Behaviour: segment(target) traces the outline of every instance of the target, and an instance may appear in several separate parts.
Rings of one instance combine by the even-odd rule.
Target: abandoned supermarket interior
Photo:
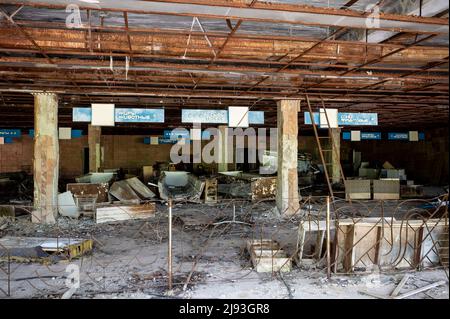
[[[449,182],[449,2],[445,0],[271,0],[148,0],[0,0],[0,299],[449,299],[449,228],[448,224]]]

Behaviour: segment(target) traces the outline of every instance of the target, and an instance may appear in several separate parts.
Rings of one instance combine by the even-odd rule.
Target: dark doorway
[[[83,172],[84,174],[88,174],[89,172],[89,148],[84,148],[83,155]]]

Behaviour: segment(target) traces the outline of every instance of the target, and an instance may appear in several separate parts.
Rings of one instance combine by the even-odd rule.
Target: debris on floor
[[[73,195],[70,191],[66,192],[58,195],[58,210],[60,215],[67,217],[75,218],[79,218],[80,214],[80,212],[75,202]]]
[[[97,208],[95,216],[96,216],[96,223],[104,223],[121,221],[135,219],[145,219],[150,218],[155,216],[156,210],[156,203],[149,202],[141,205],[123,206],[113,206]]]
[[[61,238],[44,238],[22,237],[15,237],[7,236],[0,239],[0,260],[5,261],[12,260],[18,262],[38,262],[45,263],[54,262],[63,259],[71,259],[80,257],[92,251],[93,247],[93,241],[89,239]]]
[[[194,202],[199,202],[203,193],[205,186],[205,181],[200,179],[194,175],[190,173],[182,171],[165,171],[161,173],[161,175],[158,184],[159,191],[161,199],[167,200],[170,198],[174,200],[188,200]]]
[[[292,268],[292,261],[283,250],[278,242],[272,240],[266,239],[261,240],[249,240],[247,243],[247,251],[249,252],[252,263],[254,267],[257,272],[290,272]]]
[[[75,196],[97,196],[97,202],[100,203],[109,202],[108,194],[109,190],[109,183],[69,183],[66,188]]]
[[[128,183],[124,180],[122,181],[118,181],[112,184],[109,191],[110,194],[122,202],[136,201],[140,201],[140,197],[139,197]]]
[[[0,205],[0,217],[15,217],[15,207],[11,205]]]

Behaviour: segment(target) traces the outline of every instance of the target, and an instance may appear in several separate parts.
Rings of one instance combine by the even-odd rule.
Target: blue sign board
[[[228,110],[217,110],[195,109],[182,109],[182,123],[195,123],[218,124],[228,124]],[[248,111],[249,120],[249,124],[253,124],[258,125],[264,124],[265,119],[263,111]]]
[[[228,123],[228,110],[216,110],[194,109],[182,109],[182,123],[206,123],[211,124],[215,123],[220,124],[224,124]]]
[[[0,129],[0,137],[5,137],[5,138],[9,137],[13,138],[12,137],[16,138],[21,137],[21,130],[19,129]]]
[[[91,122],[92,114],[91,108],[73,108],[73,122]]]
[[[361,132],[361,140],[381,140],[382,138],[382,133],[380,132]],[[351,140],[351,132],[343,132],[343,140]]]
[[[249,124],[262,125],[265,123],[264,111],[249,111]]]
[[[11,137],[5,137],[4,140],[4,144],[12,144],[13,142],[13,138]]]
[[[381,132],[361,132],[361,140],[381,140],[382,138]]]
[[[351,132],[343,132],[343,140],[351,140]]]
[[[395,132],[393,133],[388,133],[388,140],[405,140],[409,141],[409,133],[403,133]]]
[[[338,113],[338,126],[378,126],[378,113]],[[305,124],[312,125],[312,121],[309,112],[304,113],[305,120]],[[315,125],[320,125],[320,117],[319,113],[313,113]]]
[[[71,130],[71,137],[74,138],[79,138],[83,136],[83,131],[81,130]],[[35,134],[35,133],[34,129],[30,129],[28,135],[33,138],[34,138]]]
[[[135,108],[131,109],[123,108],[115,108],[115,122],[122,123],[164,123],[164,109],[139,109]]]
[[[173,130],[165,130],[163,134],[163,138],[166,139],[177,140],[181,138],[189,139],[190,137],[190,131],[185,129],[175,129]]]
[[[162,137],[160,137],[158,143],[161,144],[176,144],[177,142],[177,140],[164,138]]]
[[[71,137],[74,138],[79,138],[83,136],[83,134],[82,130],[72,130],[71,133]]]
[[[378,124],[378,114],[376,113],[338,113],[338,125],[341,126],[377,126]]]
[[[164,123],[165,115],[164,109],[154,109],[124,108],[115,108],[115,122],[122,123]],[[73,122],[91,122],[92,118],[92,112],[91,108],[73,108]]]

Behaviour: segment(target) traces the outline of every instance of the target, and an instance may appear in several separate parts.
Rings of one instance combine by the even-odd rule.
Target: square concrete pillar
[[[278,102],[277,111],[278,141],[278,166],[276,202],[279,213],[284,216],[291,216],[298,213],[299,209],[298,176],[297,168],[298,164],[298,113],[300,109],[300,100],[283,100]]]
[[[334,142],[334,147],[332,148],[331,157],[331,164],[332,162],[331,170],[331,174],[332,182],[335,183],[339,183],[341,179],[340,161],[340,157],[341,133],[341,129],[339,128],[330,128],[332,137],[331,135],[330,143]]]
[[[233,136],[230,136],[230,128],[226,126],[218,126],[219,134],[219,143],[218,147],[219,149],[219,153],[218,172],[225,172],[229,171],[229,167],[233,162]]]
[[[96,126],[88,125],[88,134],[89,156],[89,172],[98,172],[101,165],[101,126]]]
[[[58,98],[56,94],[48,93],[34,94],[34,107],[35,121],[34,128],[35,132],[34,143],[33,173],[34,177],[34,211],[32,217],[32,222],[37,223],[44,223],[51,224],[56,222],[58,198],[59,160],[58,118]]]

